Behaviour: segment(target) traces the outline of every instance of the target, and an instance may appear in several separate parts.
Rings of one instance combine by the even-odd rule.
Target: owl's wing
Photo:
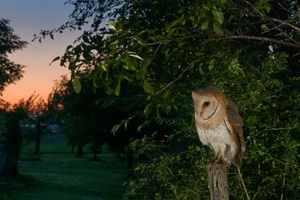
[[[227,115],[225,118],[226,125],[234,139],[238,147],[238,150],[241,151],[241,158],[246,158],[246,147],[243,135],[243,131],[242,126],[243,126],[243,122],[242,118],[238,112],[238,108],[237,107],[233,102],[229,101],[229,103],[226,109],[227,113]]]

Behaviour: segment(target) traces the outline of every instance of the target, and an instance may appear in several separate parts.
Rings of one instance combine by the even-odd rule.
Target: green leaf
[[[154,88],[153,87],[148,81],[144,80],[143,84],[143,88],[145,91],[146,92],[150,94],[152,94],[154,92]]]
[[[81,89],[81,83],[79,79],[78,78],[74,78],[72,82],[73,88],[74,89],[76,93],[80,93]]]
[[[199,71],[201,75],[204,75],[205,74],[202,68],[202,62],[199,66]]]
[[[201,25],[201,29],[203,30],[207,30],[207,29],[209,25],[209,21],[207,18]]]
[[[268,31],[269,29],[267,25],[265,24],[263,24],[262,23],[261,28],[263,31]]]
[[[189,19],[192,21],[193,25],[195,21],[195,17],[194,16],[190,16]]]
[[[167,26],[166,29],[167,32],[171,32],[169,31],[178,24],[182,22],[183,19],[184,21],[184,15],[182,15],[179,19],[172,22],[171,25]]]
[[[121,78],[119,78],[118,81],[117,85],[115,89],[115,92],[114,92],[116,96],[119,96],[121,88]]]
[[[224,15],[222,11],[216,10],[214,9],[213,8],[212,13],[214,16],[215,22],[216,20],[219,24],[223,24],[224,20]]]
[[[235,59],[232,59],[229,65],[229,69],[228,67],[230,73],[234,75],[237,75],[242,74],[240,75],[245,76],[244,71],[241,69],[240,64],[238,58],[233,58]]]
[[[68,51],[74,47],[72,45],[68,45],[66,49],[66,51]]]
[[[210,7],[206,5],[202,5],[203,9],[207,11],[209,11],[211,8]]]
[[[184,26],[186,22],[186,19],[183,19],[181,23],[181,25],[183,25]]]
[[[116,27],[116,23],[118,22],[113,21],[108,24],[107,25],[108,27],[116,31],[117,30]]]
[[[145,46],[147,44],[144,40],[137,36],[136,36],[132,37],[132,38],[137,41],[140,45]]]
[[[166,106],[164,107],[164,111],[166,114],[170,113],[170,112],[172,108],[169,104],[168,106]]]
[[[110,88],[112,87],[108,84],[104,84],[104,88],[105,92],[109,95],[113,94],[114,92],[113,88]]]
[[[209,71],[212,71],[214,69],[215,63],[215,61],[217,60],[213,59],[211,60],[210,60],[208,68]]]
[[[140,55],[135,54],[129,54],[129,56],[134,57],[140,60],[142,60],[144,59],[139,56]]]
[[[58,57],[55,57],[49,65],[50,65],[54,62],[60,59],[60,56],[56,56]]]
[[[129,70],[136,70],[137,63],[135,59],[131,57],[127,56],[126,55],[124,62],[127,64],[123,67],[126,69]]]
[[[167,60],[168,60],[170,56],[169,57],[170,53],[169,55],[170,48],[169,48],[164,52],[166,59]]]
[[[87,43],[91,42],[90,41],[88,36],[84,35],[83,34],[82,39],[83,41]]]
[[[107,69],[108,67],[107,63],[105,61],[101,61],[99,65],[99,68],[100,66],[102,70],[106,72],[109,70]]]
[[[213,23],[213,29],[215,33],[219,36],[223,36],[224,35],[224,31],[221,26],[221,24],[216,21]]]
[[[153,105],[154,104],[150,103],[146,105],[144,109],[144,114],[146,118],[149,117],[149,116],[151,113],[153,109]]]

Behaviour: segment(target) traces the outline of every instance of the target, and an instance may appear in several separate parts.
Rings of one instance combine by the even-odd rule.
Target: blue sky
[[[61,56],[68,45],[73,43],[74,40],[79,36],[81,32],[72,32],[66,31],[62,34],[58,33],[54,35],[54,40],[47,38],[40,43],[37,41],[31,42],[34,34],[38,34],[42,28],[49,30],[58,27],[68,20],[69,15],[73,9],[71,5],[64,5],[65,0],[0,0],[0,18],[10,19],[10,26],[14,29],[14,33],[20,36],[22,40],[28,41],[29,45],[21,51],[17,51],[10,55],[9,58],[16,63],[26,65],[25,72],[23,79],[19,81],[14,85],[11,85],[6,88],[2,98],[7,101],[14,103],[23,98],[27,99],[34,91],[42,97],[46,98],[51,91],[55,80],[58,79],[62,75],[68,74],[68,69],[59,66],[59,62],[56,62],[50,66],[49,65],[52,60],[57,56]]]

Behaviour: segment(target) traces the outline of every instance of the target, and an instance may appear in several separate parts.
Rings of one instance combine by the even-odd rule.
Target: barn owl
[[[203,89],[197,89],[191,92],[194,104],[196,129],[201,142],[215,151],[215,157],[212,161],[212,163],[221,163],[227,166],[233,164],[237,167],[240,168],[242,164],[242,160],[246,157],[246,148],[244,139],[242,125],[243,127],[243,121],[239,113],[236,105],[225,97],[220,90],[213,86],[209,86]]]

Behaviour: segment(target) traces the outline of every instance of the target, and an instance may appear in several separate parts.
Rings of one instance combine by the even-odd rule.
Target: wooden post
[[[227,181],[227,168],[225,165],[216,163],[216,164],[207,164],[209,182],[210,194],[210,199],[213,200],[229,200],[228,186]]]

